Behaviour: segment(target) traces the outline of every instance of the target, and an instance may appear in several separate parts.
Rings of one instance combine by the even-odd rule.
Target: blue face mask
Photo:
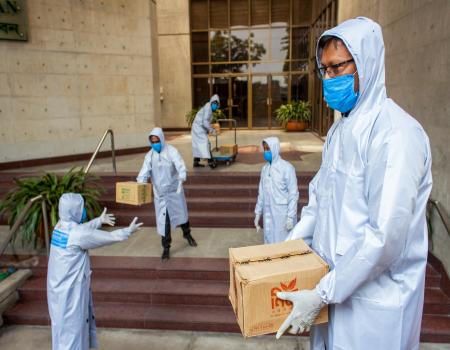
[[[162,144],[159,142],[157,143],[152,143],[152,149],[157,152],[160,153],[162,148]]]
[[[211,106],[211,108],[213,112],[217,110],[218,108],[218,104],[216,103],[212,103]]]
[[[80,220],[80,224],[81,224],[87,220],[87,213],[86,208],[83,208],[82,216]]]
[[[270,150],[268,151],[264,151],[264,155],[263,155],[265,160],[270,163],[272,162],[272,154]]]
[[[346,113],[353,109],[358,99],[359,93],[354,91],[354,74],[349,74],[347,75],[339,76],[332,78],[322,80],[323,84],[323,91],[325,100],[331,109],[340,111],[342,113]]]

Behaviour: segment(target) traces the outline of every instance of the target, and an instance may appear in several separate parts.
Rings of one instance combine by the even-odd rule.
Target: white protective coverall
[[[264,242],[267,244],[281,242],[285,240],[289,233],[286,228],[287,219],[291,218],[294,225],[297,221],[297,207],[299,196],[296,173],[294,166],[280,157],[280,143],[278,137],[270,137],[263,140],[269,147],[272,154],[272,163],[268,162],[262,167],[260,180],[258,197],[255,209],[255,215],[263,215]]]
[[[171,229],[188,222],[188,213],[186,201],[183,188],[178,194],[177,191],[179,181],[185,182],[186,178],[186,169],[184,161],[177,149],[171,145],[165,143],[164,133],[162,129],[158,127],[150,131],[149,138],[153,135],[158,137],[163,145],[160,154],[152,149],[146,155],[141,169],[137,178],[137,182],[144,183],[150,178],[154,189],[154,202],[156,215],[157,231],[159,235],[165,236],[166,210],[169,214]]]
[[[47,298],[52,330],[52,350],[83,350],[97,347],[95,319],[93,313],[92,295],[90,289],[91,277],[91,270],[88,249],[104,246],[127,239],[132,232],[128,227],[110,232],[99,230],[102,224],[100,217],[80,225],[84,205],[84,200],[80,194],[72,193],[66,193],[61,196],[59,203],[59,220],[53,232],[52,237],[47,277]]]
[[[334,36],[342,39],[355,61],[358,73],[360,95],[353,110],[334,124],[329,131],[325,142],[321,167],[309,186],[309,204],[302,211],[300,220],[292,232],[290,239],[301,238],[312,244],[312,248],[330,265],[330,272],[322,278],[316,290],[327,303],[331,304],[328,324],[312,327],[311,349],[379,350],[418,349],[421,325],[428,244],[425,210],[432,185],[430,148],[427,136],[420,124],[386,96],[383,37],[380,26],[371,20],[359,17],[345,22],[323,33],[321,37]],[[317,55],[319,65],[321,54],[318,46]]]
[[[208,133],[212,133],[216,131],[211,125],[211,121],[213,113],[211,107],[212,102],[216,102],[220,104],[219,95],[213,95],[208,103],[205,104],[197,113],[191,128],[192,148],[193,157],[196,158],[211,159],[210,147],[210,143],[208,137]]]

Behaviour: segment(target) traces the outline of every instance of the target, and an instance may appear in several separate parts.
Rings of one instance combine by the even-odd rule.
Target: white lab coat
[[[277,137],[270,137],[263,140],[268,144],[272,154],[272,163],[267,163],[262,167],[260,179],[258,197],[255,209],[255,215],[263,215],[264,243],[276,243],[284,241],[290,232],[286,230],[286,223],[288,218],[291,218],[294,225],[297,221],[297,207],[299,196],[296,173],[294,166],[280,157],[280,144]]]
[[[193,157],[196,158],[211,159],[210,147],[210,143],[208,137],[208,133],[215,132],[211,125],[211,121],[213,113],[211,107],[211,103],[215,101],[220,104],[220,101],[218,95],[213,95],[210,100],[210,102],[206,103],[197,113],[191,128],[192,148]]]
[[[155,135],[159,138],[163,146],[160,153],[150,150],[145,157],[142,167],[137,178],[137,182],[144,183],[150,178],[154,189],[154,202],[156,215],[157,231],[159,235],[165,236],[166,210],[169,214],[171,227],[174,228],[188,221],[188,213],[186,201],[183,188],[179,194],[177,191],[179,181],[185,182],[186,178],[186,168],[183,159],[177,149],[169,144],[165,144],[164,134],[161,128],[154,128],[148,137]]]
[[[385,95],[384,48],[381,30],[378,24],[366,18],[358,18],[347,21],[323,34],[337,36],[343,40],[355,60],[360,81],[360,96],[353,110],[334,124],[328,133],[323,153],[322,165],[309,186],[309,204],[302,211],[301,217],[290,238],[302,238],[311,243],[313,248],[330,266],[330,272],[322,278],[316,289],[325,301],[331,304],[328,324],[312,328],[311,349],[322,349],[369,350],[410,350],[419,349],[419,342],[424,294],[424,287],[428,245],[425,209],[432,185],[430,148],[427,136],[420,124]],[[322,53],[318,50],[318,60]]]
[[[88,249],[94,248],[125,240],[132,232],[127,228],[121,229],[110,232],[99,230],[101,226],[101,219],[97,218],[84,224],[79,224],[84,206],[84,201],[81,195],[73,193],[66,193],[61,196],[59,204],[59,213],[60,219],[53,230],[47,276],[47,295],[48,307],[51,320],[52,338],[52,350],[83,350],[97,347],[96,328],[93,310],[92,294],[90,290],[91,272]]]

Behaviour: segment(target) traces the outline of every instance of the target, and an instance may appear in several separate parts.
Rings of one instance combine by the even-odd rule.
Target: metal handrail
[[[450,224],[448,216],[445,214],[444,210],[441,205],[439,201],[435,200],[436,199],[429,198],[428,203],[432,205],[436,208],[438,213],[447,232],[450,236]]]
[[[111,140],[111,146],[112,158],[113,170],[115,174],[116,175],[117,175],[116,164],[115,152],[114,141],[114,136],[113,131],[112,129],[108,129],[104,132],[103,136],[99,142],[87,166],[84,171],[86,175],[89,171],[107,135],[110,134]]]
[[[0,256],[3,254],[6,248],[15,234],[18,229],[22,224],[28,212],[33,204],[38,201],[41,201],[42,212],[44,224],[45,236],[45,241],[47,256],[49,255],[49,236],[47,214],[47,209],[45,200],[43,195],[39,195],[30,199],[25,206],[21,211],[18,217],[12,227],[7,238],[0,245]]]

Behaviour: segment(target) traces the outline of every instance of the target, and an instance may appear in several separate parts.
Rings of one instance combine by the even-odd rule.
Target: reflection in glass
[[[231,28],[247,27],[248,25],[249,20],[248,13],[248,1],[238,0],[229,0],[231,1],[230,6],[230,18],[231,22],[230,24]]]
[[[291,70],[294,71],[308,71],[308,61],[306,60],[302,60],[298,61],[292,61],[291,64]]]
[[[228,0],[210,0],[210,28],[228,28]],[[207,14],[205,11],[204,15],[206,18]]]
[[[285,61],[281,61],[279,62],[257,63],[252,63],[251,65],[253,74],[254,73],[279,73],[285,71],[289,71],[289,62]]]
[[[249,30],[232,30],[231,33],[230,39],[231,57],[231,61],[247,61],[249,58]]]
[[[251,0],[251,26],[265,25],[269,25],[269,0]]]
[[[268,58],[269,41],[270,29],[253,29],[250,34],[250,45],[251,45],[250,49],[251,59],[252,61],[267,60]]]
[[[232,97],[230,101],[233,104],[230,106],[231,112],[231,118],[236,119],[238,127],[248,127],[248,114],[247,116],[248,108],[248,82],[247,77],[232,77],[231,79]]]
[[[207,102],[209,101],[209,87],[208,78],[194,78],[193,81],[193,97],[194,95],[193,102],[193,106],[194,108],[201,107]]]
[[[193,59],[192,57],[193,62],[208,62],[208,33],[206,32],[193,32],[192,35],[192,51]]]
[[[289,0],[275,0],[277,1],[272,0],[272,4],[271,21],[272,25],[288,25],[289,21],[290,12],[289,9]],[[296,0],[294,0],[295,3]]]
[[[306,27],[301,27],[299,28],[292,28],[292,59],[307,59],[309,51],[309,29]]]
[[[207,13],[208,8],[208,4],[207,0],[191,0],[191,25],[192,29],[196,30],[199,29],[207,30],[208,28],[208,18],[205,14]]]
[[[252,76],[252,121],[253,127],[268,127],[268,107],[267,103],[268,93],[268,81],[267,76]]]
[[[312,1],[310,0],[295,0],[291,3],[293,3],[292,13],[293,25],[307,25],[311,22],[312,14]]]
[[[212,84],[213,94],[218,94],[218,95],[220,99],[220,107],[223,112],[227,117],[229,114],[228,102],[229,96],[229,78],[221,77],[213,77],[212,80]]]
[[[289,27],[282,27],[280,28],[271,28],[271,59],[274,60],[285,59],[289,59]]]
[[[275,111],[283,104],[286,104],[288,100],[288,78],[287,74],[286,76],[272,76],[271,83],[271,103],[272,101],[271,110],[271,127],[279,126],[276,121],[275,115],[276,115]]]
[[[308,99],[308,77],[307,73],[302,75],[292,75],[291,82],[291,101],[298,100],[302,100],[307,101]]]
[[[219,31],[211,31],[210,34],[211,56],[211,61],[216,62],[221,62],[229,60],[229,36],[228,31],[217,30]]]
[[[232,65],[230,64],[213,64],[211,67],[211,72],[214,73],[230,73],[232,70]]]
[[[193,74],[208,74],[209,72],[209,65],[207,64],[205,65],[193,65]]]

